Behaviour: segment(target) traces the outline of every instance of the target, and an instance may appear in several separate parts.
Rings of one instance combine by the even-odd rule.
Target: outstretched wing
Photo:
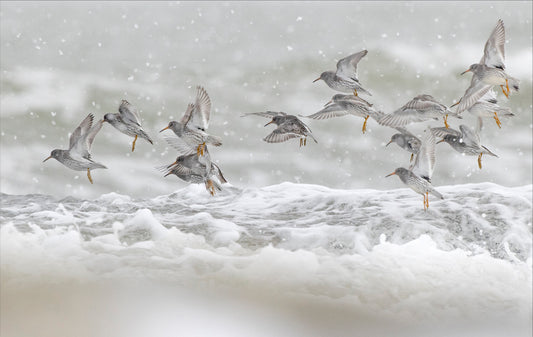
[[[300,115],[302,116],[301,117],[313,118],[311,119],[319,120],[326,119],[334,117],[339,117],[344,116],[349,114],[345,107],[337,103],[333,103],[328,105],[323,109],[311,115],[305,116]]]
[[[196,149],[192,147],[189,145],[179,137],[173,136],[163,136],[164,140],[166,141],[168,145],[172,147],[177,151],[179,156],[183,156],[188,155],[195,153],[196,153]]]
[[[432,128],[432,131],[435,136],[440,138],[444,138],[447,135],[451,135],[459,137],[461,137],[461,132],[457,130],[450,128],[442,127],[438,127],[436,128]]]
[[[430,109],[434,109],[432,108],[438,109],[443,107],[443,105],[437,101],[430,95],[424,94],[425,95],[421,95],[417,96],[407,103],[400,109],[403,110],[407,110],[411,109],[424,111]]]
[[[465,92],[464,96],[460,100],[458,104],[456,109],[456,113],[459,114],[466,110],[468,110],[490,90],[492,86],[484,83],[477,78],[477,76],[473,76],[469,88]]]
[[[436,159],[435,156],[435,136],[433,133],[432,129],[428,126],[424,133],[421,146],[412,169],[413,173],[429,181],[433,173]]]
[[[104,122],[103,120],[98,121],[93,127],[92,124],[94,117],[92,114],[89,114],[73,133],[70,139],[70,147],[69,149],[71,156],[75,158],[78,157],[84,158],[90,160],[91,158],[90,151],[91,147],[96,135],[100,130]]]
[[[89,131],[91,129],[94,118],[94,116],[91,112],[80,124],[73,132],[70,137],[69,142],[69,150],[72,150],[79,142]]]
[[[505,57],[504,47],[505,41],[505,31],[503,21],[500,19],[491,34],[485,45],[484,50],[484,54],[479,63],[484,64],[490,67],[499,68],[505,71],[505,63],[504,65]]]
[[[129,122],[136,125],[140,126],[140,117],[138,112],[137,109],[126,100],[122,100],[121,104],[118,109],[120,114],[122,118],[125,122]]]
[[[203,87],[199,86],[197,88],[197,93],[192,114],[192,124],[198,128],[202,129],[206,131],[209,125],[211,106],[211,102],[209,97],[206,91]]]
[[[284,112],[279,112],[268,111],[264,112],[258,112],[248,113],[244,113],[241,117],[249,116],[250,115],[255,115],[264,117],[268,118],[272,118],[278,116],[284,116],[288,115]]]
[[[191,118],[194,107],[194,104],[190,103],[189,103],[185,112],[183,116],[180,121],[181,124],[183,125],[187,125]]]
[[[273,132],[265,137],[264,141],[271,143],[277,143],[286,141],[293,138],[298,138],[302,137],[299,128],[296,124],[292,123],[283,123],[273,130]],[[304,123],[304,128],[306,127]]]
[[[357,80],[357,65],[359,62],[368,52],[367,50],[363,50],[363,51],[353,54],[342,59],[338,61],[336,74],[338,77],[350,79]]]

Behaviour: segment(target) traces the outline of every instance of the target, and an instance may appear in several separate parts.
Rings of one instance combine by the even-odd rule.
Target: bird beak
[[[318,78],[313,81],[313,83],[321,79],[321,77]]]
[[[327,106],[333,102],[332,100],[328,101],[324,106],[324,107]]]
[[[385,145],[387,146],[393,142],[392,140],[390,141]]]
[[[441,139],[440,141],[436,142],[436,144],[441,143],[445,141],[445,139]]]
[[[472,70],[469,69],[461,73],[461,75],[466,74],[464,73],[469,72]]]
[[[392,172],[394,173],[391,173],[385,176],[386,177],[388,177],[396,174],[396,172]]]
[[[161,132],[170,128],[168,125],[167,127],[166,127],[159,131]]]
[[[273,120],[268,123],[264,125],[265,127],[270,124],[274,122],[274,120]]]
[[[51,156],[47,157],[44,161],[43,159],[43,163],[47,161],[49,159],[53,157]]]

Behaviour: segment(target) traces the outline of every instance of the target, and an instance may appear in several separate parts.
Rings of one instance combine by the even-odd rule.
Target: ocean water
[[[0,6],[0,193],[1,336],[530,336],[532,332],[532,6],[531,2],[120,2],[116,3],[2,2]],[[502,121],[502,128],[487,120],[480,141],[500,157],[484,157],[481,171],[475,157],[460,156],[445,144],[437,144],[437,162],[432,181],[445,200],[430,199],[429,211],[423,211],[422,197],[404,186],[398,178],[384,176],[409,162],[409,154],[394,145],[385,147],[394,131],[369,121],[367,134],[361,132],[363,120],[352,116],[322,121],[306,121],[318,141],[299,148],[297,140],[272,145],[261,141],[273,129],[260,117],[241,117],[242,113],[271,110],[307,115],[318,111],[335,93],[322,82],[311,83],[322,71],[333,70],[338,59],[365,48],[370,52],[359,64],[359,80],[373,95],[364,97],[385,113],[392,112],[418,94],[427,93],[450,105],[460,98],[470,83],[470,75],[458,75],[481,57],[486,39],[500,17],[506,25],[506,70],[521,81],[521,91],[507,99],[500,93],[497,99],[517,116]],[[223,138],[223,146],[209,150],[229,182],[214,198],[200,185],[189,185],[173,176],[164,178],[155,167],[173,162],[177,156],[158,133],[171,120],[178,119],[195,96],[195,85],[204,85],[212,101],[210,132]],[[132,154],[131,139],[106,124],[94,142],[92,157],[109,169],[92,171],[93,186],[82,172],[71,171],[55,161],[42,162],[54,148],[66,148],[69,135],[89,112],[98,118],[116,110],[122,98],[139,108],[145,130],[154,138],[153,146],[140,139]],[[449,119],[452,127],[476,122],[467,114],[462,120]],[[426,123],[411,128],[420,134]]]

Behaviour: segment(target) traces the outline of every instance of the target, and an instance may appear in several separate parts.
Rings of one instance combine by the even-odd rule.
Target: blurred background
[[[481,58],[485,42],[499,19],[505,22],[507,73],[521,80],[521,91],[508,100],[499,92],[500,105],[509,106],[517,116],[504,121],[500,130],[493,121],[486,121],[480,141],[500,157],[483,157],[483,170],[478,170],[476,157],[463,157],[445,144],[439,144],[433,182],[437,186],[490,181],[505,186],[520,186],[532,183],[532,2],[519,2],[137,2],[1,2],[1,54],[0,149],[1,191],[10,194],[40,193],[87,198],[110,192],[146,197],[169,193],[187,185],[174,176],[165,178],[155,167],[173,162],[176,156],[158,132],[171,121],[180,118],[189,102],[194,102],[196,84],[204,86],[211,97],[213,107],[209,132],[222,137],[224,146],[211,149],[211,154],[231,184],[241,187],[259,187],[287,181],[347,189],[370,188],[383,190],[404,187],[399,180],[383,178],[397,167],[409,165],[409,154],[395,145],[385,146],[395,131],[369,121],[367,134],[361,134],[363,119],[351,116],[321,121],[306,120],[319,143],[310,142],[300,149],[298,139],[278,144],[268,144],[262,140],[274,127],[262,127],[268,120],[253,116],[241,118],[242,113],[271,110],[306,115],[319,111],[335,92],[322,81],[312,83],[324,70],[334,70],[338,59],[366,48],[369,52],[358,65],[359,80],[373,95],[363,97],[388,114],[419,94],[428,93],[448,106],[457,101],[469,85],[471,74],[458,75]],[[69,135],[89,112],[99,119],[107,112],[116,112],[122,98],[139,108],[145,129],[156,142],[153,146],[140,139],[133,154],[131,150],[132,139],[105,124],[92,146],[93,159],[109,169],[92,171],[94,185],[90,185],[84,173],[70,170],[55,161],[42,162],[54,148],[67,148]],[[453,128],[461,123],[474,125],[475,120],[466,112],[464,120],[449,119]],[[419,135],[426,124],[410,128]],[[431,126],[442,126],[442,121],[434,121]]]

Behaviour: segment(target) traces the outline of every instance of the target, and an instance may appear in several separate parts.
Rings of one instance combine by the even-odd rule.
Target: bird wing
[[[461,132],[457,130],[450,128],[442,127],[438,127],[436,128],[432,128],[432,131],[435,136],[440,138],[444,138],[447,135],[451,135],[459,137],[461,137]]]
[[[264,141],[271,143],[277,143],[286,141],[293,138],[298,138],[302,136],[300,132],[299,127],[293,123],[283,123],[273,130],[273,132],[265,137]],[[305,123],[304,126],[305,128]]]
[[[195,153],[196,153],[196,149],[187,144],[186,142],[179,137],[173,136],[165,136],[163,137],[167,144],[177,150],[179,155],[182,156],[189,155]]]
[[[353,54],[342,59],[338,61],[336,74],[338,77],[352,79],[357,81],[357,64],[368,52],[367,50],[363,50],[363,51]]]
[[[431,95],[419,95],[408,102],[400,109],[403,110],[407,110],[409,109],[420,110],[422,111],[434,108],[438,108],[437,109],[445,107],[440,103],[434,99]]]
[[[431,177],[434,170],[435,162],[435,136],[431,128],[428,126],[424,133],[421,146],[412,169],[413,173],[429,181]]]
[[[486,102],[494,104],[497,104],[497,97],[495,92],[493,89],[489,89],[479,100],[480,101]]]
[[[265,111],[267,112],[258,112],[248,113],[244,113],[241,117],[249,116],[250,115],[255,115],[264,117],[268,118],[272,118],[278,116],[286,116],[287,114],[283,112]]]
[[[92,124],[94,117],[92,114],[89,114],[75,130],[71,136],[70,141],[70,145],[69,152],[73,158],[84,158],[90,160],[91,158],[90,152],[94,139],[96,135],[101,129],[104,122],[103,120],[98,121],[93,127]]]
[[[402,108],[390,114],[383,115],[378,121],[378,123],[385,126],[394,127],[399,127],[407,125],[412,123],[421,122],[427,120],[427,117],[425,116],[419,111],[415,109],[404,109]]]
[[[189,103],[185,112],[180,121],[181,124],[183,125],[187,125],[191,118],[193,110],[194,110],[194,104],[190,103]]]
[[[456,113],[459,114],[468,109],[472,106],[486,94],[493,87],[480,81],[474,74],[470,85],[465,92],[464,96],[460,100],[458,104],[456,109]]]
[[[504,45],[505,43],[505,31],[503,21],[500,19],[491,34],[485,45],[484,50],[484,54],[479,63],[484,64],[490,67],[499,68],[505,71],[505,63],[504,65],[505,57]]]
[[[218,165],[217,165],[214,163],[212,163],[213,168],[215,172],[215,174],[221,183],[227,183],[227,181],[223,175],[221,170]]]
[[[344,116],[349,114],[345,107],[344,107],[337,103],[332,103],[327,106],[323,109],[311,115],[305,116],[301,116],[304,117],[311,118],[317,120],[328,119],[328,118]]]
[[[137,109],[126,100],[122,100],[118,110],[122,118],[125,122],[129,122],[137,125],[140,126],[140,117],[138,112]]]
[[[463,124],[458,128],[460,128],[462,136],[462,140],[466,145],[471,146],[475,146],[479,147],[480,145],[480,140],[479,133],[474,130],[468,126]]]
[[[84,135],[88,133],[92,126],[93,120],[94,120],[94,116],[91,112],[80,124],[73,132],[70,137],[69,140],[69,150],[71,150],[77,145]]]
[[[210,119],[211,103],[210,99],[206,91],[203,87],[199,86],[197,88],[197,93],[192,114],[192,124],[198,128],[203,129],[204,131],[208,129]]]

